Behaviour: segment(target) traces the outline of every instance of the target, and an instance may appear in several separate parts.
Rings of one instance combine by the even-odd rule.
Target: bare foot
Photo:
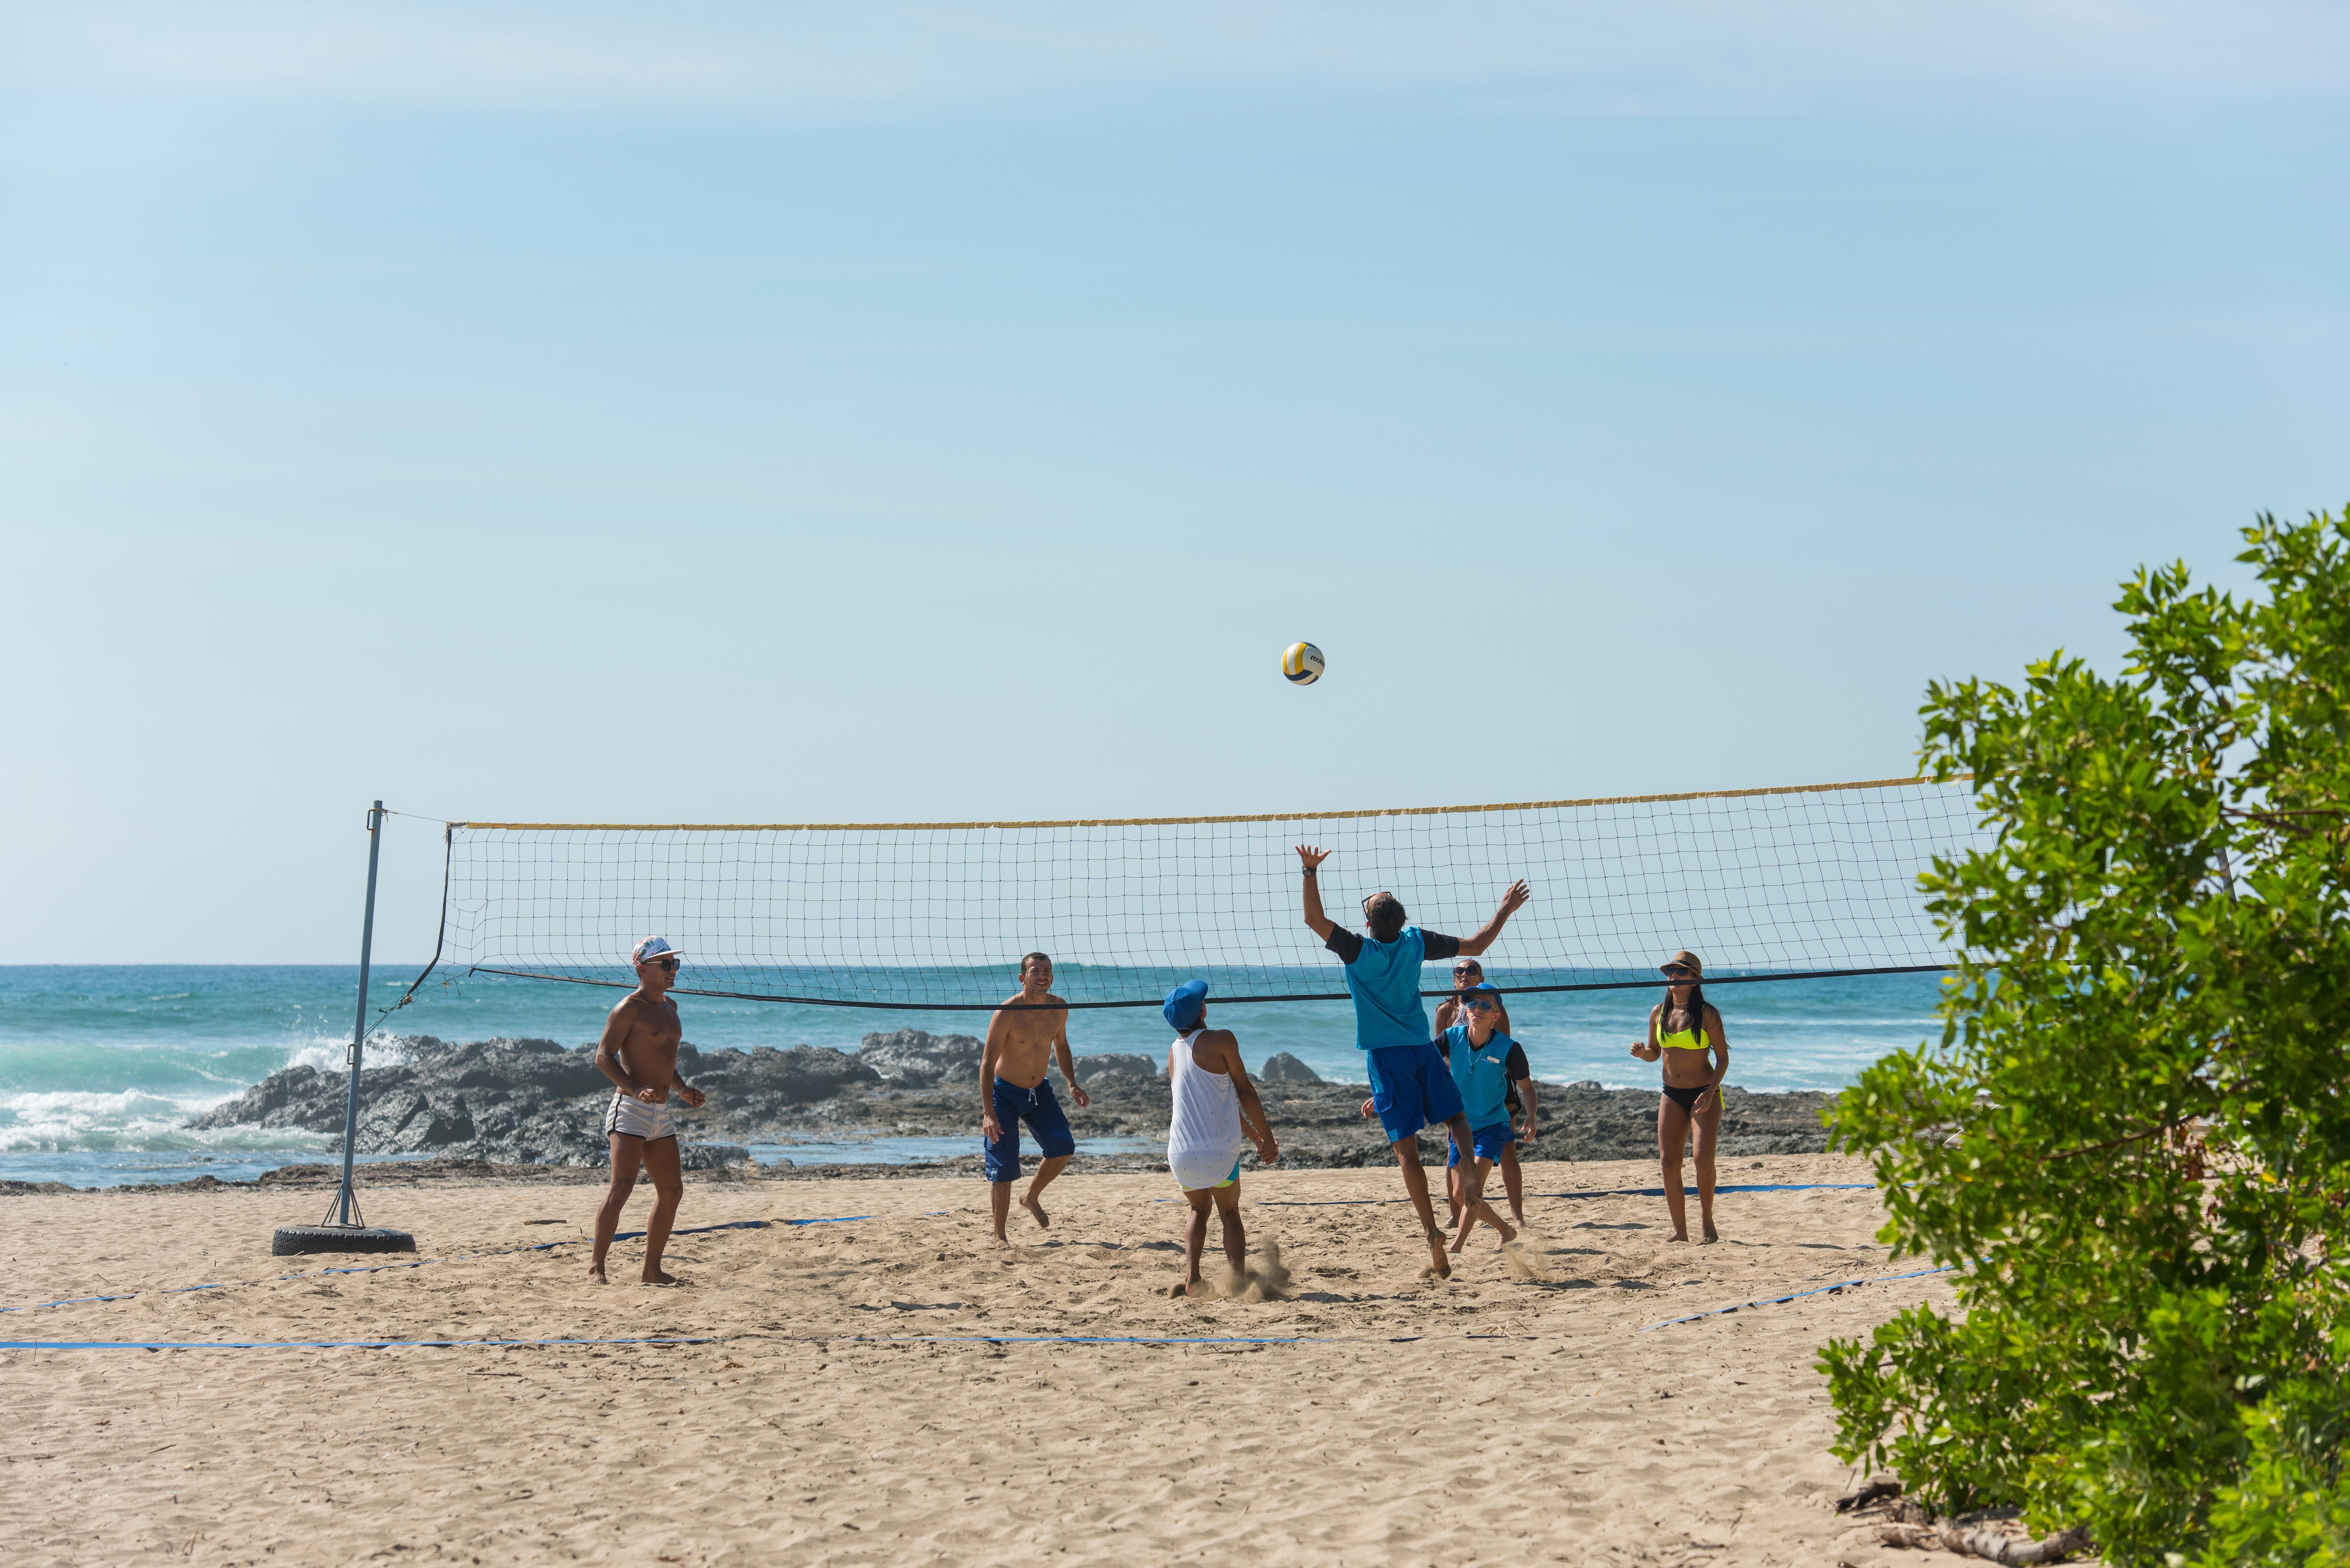
[[[1445,1241],[1440,1233],[1432,1231],[1427,1235],[1431,1251],[1431,1262],[1430,1272],[1438,1278],[1449,1278],[1451,1271]]]
[[[1714,1243],[1720,1241],[1720,1236],[1714,1226],[1709,1221],[1704,1224],[1702,1230],[1702,1236],[1704,1243]]]
[[[1019,1199],[1021,1206],[1030,1211],[1041,1228],[1049,1228],[1051,1222],[1048,1216],[1033,1194],[1024,1196]]]
[[[1167,1293],[1170,1299],[1182,1299],[1198,1294],[1201,1287],[1200,1280],[1194,1280],[1180,1282],[1170,1286]]]
[[[1499,1221],[1497,1217],[1494,1221],[1499,1231],[1502,1245],[1505,1246],[1516,1240],[1518,1232],[1515,1228]]]
[[[1669,1240],[1672,1242],[1687,1242],[1689,1239],[1686,1231],[1676,1231]]]
[[[1459,1236],[1451,1242],[1449,1250],[1453,1256],[1460,1256],[1465,1249],[1465,1236]]]
[[[599,1285],[608,1283],[606,1270],[602,1264],[591,1264],[588,1275],[590,1282]]]
[[[656,1269],[643,1274],[640,1279],[641,1283],[659,1286],[669,1286],[683,1284],[688,1282],[681,1278],[671,1274],[664,1271]]]

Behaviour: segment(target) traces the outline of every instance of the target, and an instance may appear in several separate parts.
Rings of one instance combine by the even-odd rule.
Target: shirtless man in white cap
[[[663,937],[648,937],[631,952],[639,986],[611,1010],[595,1056],[596,1066],[618,1086],[603,1121],[610,1149],[611,1183],[596,1218],[589,1278],[598,1284],[607,1283],[606,1258],[641,1164],[650,1177],[657,1197],[647,1224],[642,1282],[665,1285],[681,1282],[660,1268],[661,1259],[681,1198],[682,1184],[677,1132],[668,1101],[674,1089],[690,1107],[700,1107],[706,1097],[678,1075],[676,1064],[682,1026],[674,1002],[668,998],[682,958]]]

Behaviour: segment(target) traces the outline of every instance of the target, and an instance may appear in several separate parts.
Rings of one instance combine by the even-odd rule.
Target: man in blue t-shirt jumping
[[[1419,989],[1422,962],[1485,953],[1510,917],[1531,898],[1523,880],[1512,884],[1494,916],[1471,939],[1457,939],[1408,926],[1405,908],[1391,892],[1381,891],[1363,900],[1367,937],[1341,928],[1324,914],[1316,872],[1329,852],[1300,844],[1305,922],[1346,965],[1346,981],[1354,1003],[1358,1047],[1365,1051],[1375,1110],[1399,1161],[1406,1186],[1431,1249],[1432,1272],[1449,1277],[1451,1258],[1432,1210],[1417,1140],[1421,1127],[1444,1123],[1460,1147],[1470,1147],[1474,1141],[1459,1090],[1434,1044]],[[1471,1168],[1464,1172],[1464,1214],[1491,1224],[1505,1240],[1515,1233],[1482,1199],[1482,1179]]]

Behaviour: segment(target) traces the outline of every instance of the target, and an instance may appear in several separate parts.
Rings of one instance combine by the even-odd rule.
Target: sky
[[[1393,4],[396,5],[0,5],[0,653],[20,675],[0,753],[0,961],[345,962],[356,956],[369,800],[391,805],[377,950],[395,963],[431,950],[443,820],[877,821],[1302,811],[1737,788],[1908,774],[1929,680],[2008,679],[2058,647],[2117,663],[2115,585],[2140,563],[2178,559],[2230,587],[2241,525],[2350,502],[2350,13],[2329,4]],[[1329,658],[1322,683],[1293,690],[1276,662],[1301,638]]]

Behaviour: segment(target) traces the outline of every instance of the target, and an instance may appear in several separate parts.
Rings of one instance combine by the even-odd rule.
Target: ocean
[[[275,1130],[184,1131],[183,1121],[292,1063],[340,1071],[356,1002],[357,966],[0,966],[0,1179],[59,1180],[84,1187],[182,1179],[203,1173],[243,1180],[276,1166],[325,1156],[328,1137]],[[1711,987],[1708,998],[1721,1011],[1733,1057],[1730,1083],[1752,1090],[1838,1089],[1880,1055],[1938,1035],[1939,975],[1905,974]],[[369,1044],[370,1063],[394,1059],[405,1036],[541,1036],[572,1045],[593,1042],[616,991],[489,976],[434,976]],[[1658,992],[1641,991],[1527,995],[1512,1001],[1513,1024],[1540,1079],[1633,1087],[1656,1083],[1656,1068],[1628,1056]],[[938,1033],[984,1032],[984,1012],[920,1013],[788,1005],[683,996],[686,1038],[703,1050],[807,1044],[854,1051],[866,1033],[914,1026]],[[1211,1021],[1236,1032],[1250,1063],[1286,1051],[1330,1079],[1361,1082],[1364,1075],[1344,1002],[1226,1005]],[[1170,1033],[1150,1008],[1076,1012],[1069,1031],[1075,1053],[1165,1053]],[[369,1015],[397,998],[422,964],[377,964]],[[879,1160],[916,1157],[882,1140],[858,1148]]]

